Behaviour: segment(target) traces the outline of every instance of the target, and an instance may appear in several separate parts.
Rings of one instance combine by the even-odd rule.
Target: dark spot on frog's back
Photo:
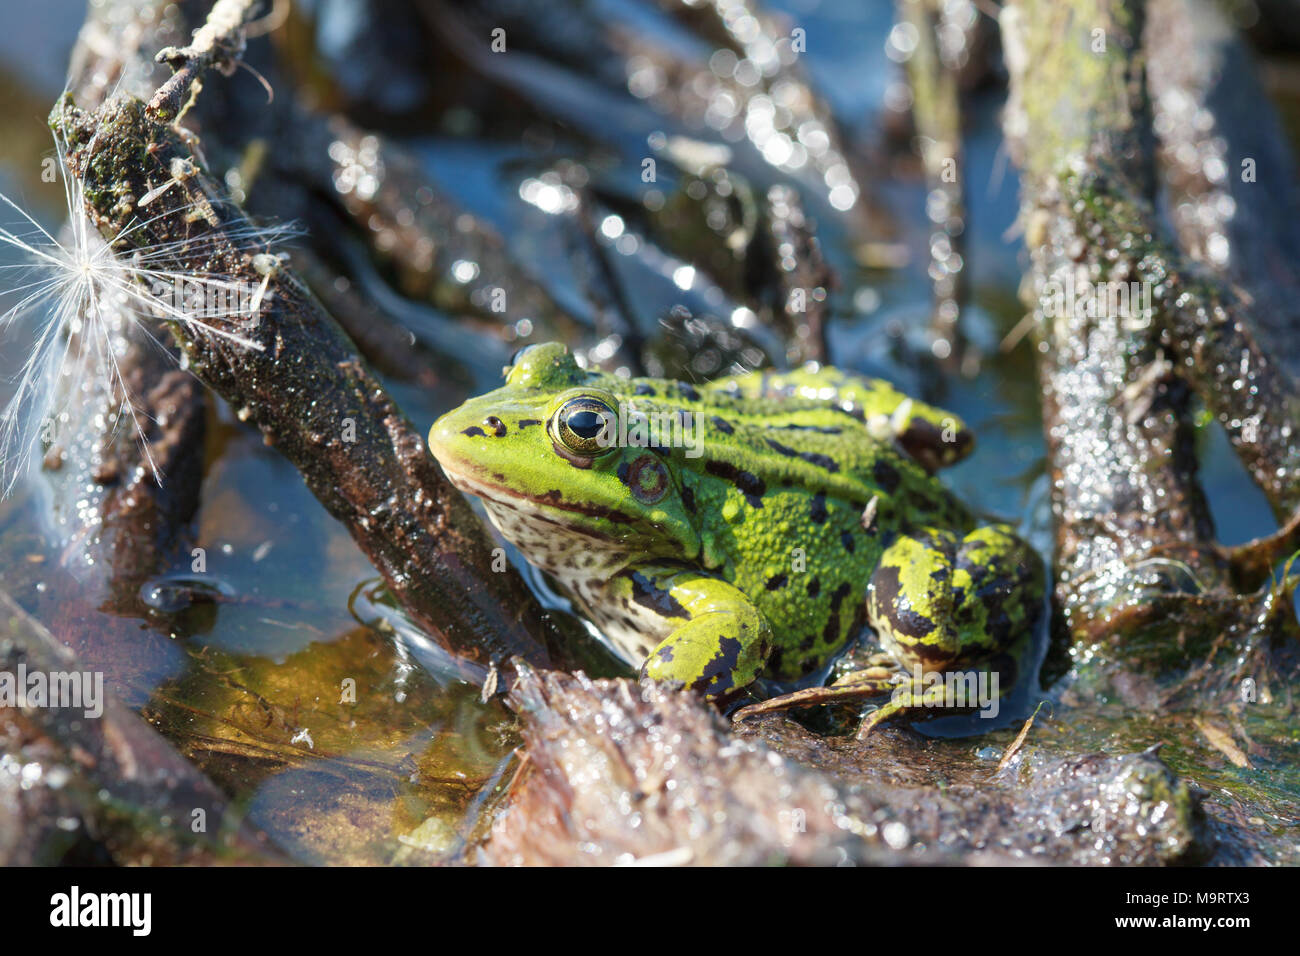
[[[768,438],[766,441],[767,445],[779,454],[788,457],[797,457],[799,452],[776,441]]]
[[[710,420],[714,427],[727,436],[734,434],[734,428],[729,422],[722,418],[717,416],[712,416]]]
[[[683,399],[691,401],[699,401],[700,397],[696,389],[691,385],[687,383],[679,383],[678,386],[679,393]]]
[[[816,524],[822,524],[827,520],[828,514],[826,503],[826,496],[824,492],[818,492],[813,496],[810,506],[810,519]]]
[[[713,460],[707,463],[706,472],[732,482],[742,493],[750,505],[755,508],[762,508],[762,499],[766,492],[765,482],[759,477],[728,462]]]
[[[784,573],[780,573],[768,579],[765,585],[767,591],[774,591],[786,586],[789,577]]]
[[[819,595],[821,586],[819,578],[817,576],[813,576],[807,585],[807,592],[808,596],[814,598]]]
[[[799,455],[803,460],[815,466],[823,469],[831,473],[837,473],[840,469],[839,463],[829,456],[817,453],[810,452],[806,452]]]
[[[854,553],[856,548],[856,544],[852,531],[846,530],[841,533],[841,543],[843,548],[850,554]]]
[[[642,382],[636,385],[634,389],[634,394],[640,396],[656,396],[657,392],[653,387],[646,383]]]
[[[694,492],[688,485],[683,484],[680,494],[681,501],[686,510],[693,514],[696,512],[696,502]]]
[[[897,469],[887,461],[883,459],[877,459],[873,467],[873,477],[880,487],[887,493],[892,493],[899,485],[901,477]]]
[[[662,616],[677,618],[684,618],[688,616],[687,611],[669,591],[659,588],[648,576],[636,571],[627,571],[623,573],[631,578],[632,586],[632,598],[638,604]]]
[[[794,423],[774,426],[777,430],[783,430],[807,432],[812,432],[831,435],[838,435],[843,433],[843,429],[838,427],[830,426],[820,426]]]
[[[839,640],[841,629],[841,605],[852,589],[849,582],[842,582],[831,595],[830,602],[830,612],[823,630],[823,641],[828,643]]]
[[[772,439],[765,439],[768,446],[781,455],[787,457],[796,457],[824,470],[834,473],[840,469],[837,462],[828,456],[818,453],[798,451]]]

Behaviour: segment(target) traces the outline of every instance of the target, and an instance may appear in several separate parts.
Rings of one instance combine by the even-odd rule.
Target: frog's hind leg
[[[876,631],[886,652],[826,687],[807,688],[744,708],[736,714],[737,720],[788,708],[889,697],[888,701],[866,717],[857,734],[862,738],[884,721],[941,708],[976,706],[980,689],[992,686],[992,672],[1005,673],[1014,675],[1014,665],[992,665],[1032,632],[1043,599],[1043,569],[1037,554],[1005,526],[989,524],[960,537],[952,532],[929,530],[898,538],[883,554],[868,592],[868,621]]]
[[[1044,573],[1040,557],[1006,525],[984,525],[961,537],[946,531],[927,530],[897,539],[883,554],[868,591],[868,619],[886,649],[908,674],[891,696],[890,702],[870,715],[858,733],[863,737],[881,722],[909,712],[935,708],[973,706],[976,686],[987,688],[993,676],[992,663],[1030,635],[1042,609]]]
[[[1004,525],[980,526],[963,537],[947,530],[921,529],[898,538],[884,551],[871,579],[867,600],[868,621],[880,637],[884,648],[909,670],[917,663],[934,670],[1010,642],[1011,632],[1035,610],[1042,591],[1042,566],[1035,553]]]

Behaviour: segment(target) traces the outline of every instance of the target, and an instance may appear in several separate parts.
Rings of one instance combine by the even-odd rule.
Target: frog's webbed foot
[[[903,677],[892,689],[890,701],[865,715],[855,735],[858,740],[865,740],[875,728],[886,721],[907,717],[920,712],[935,713],[934,708],[950,708],[954,703],[949,698],[947,685],[942,680],[929,684],[911,677]]]
[[[889,700],[865,715],[856,733],[857,740],[865,739],[876,727],[887,721],[909,718],[921,713],[936,714],[940,708],[949,713],[955,708],[968,709],[984,706],[978,692],[986,687],[975,673],[960,675],[962,679],[953,685],[941,675],[931,673],[925,677],[909,676],[887,655],[877,655],[862,669],[846,674],[830,685],[805,689],[782,695],[739,709],[733,717],[737,722],[764,714],[809,706],[871,700],[887,695]]]
[[[642,567],[637,572],[663,597],[663,605],[679,625],[650,653],[642,667],[643,676],[666,681],[680,681],[712,700],[725,699],[758,678],[771,651],[771,630],[759,610],[742,591],[727,582],[697,570],[667,567]]]

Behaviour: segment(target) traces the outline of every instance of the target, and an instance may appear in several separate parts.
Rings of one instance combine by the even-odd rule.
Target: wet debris
[[[1196,795],[1152,754],[1053,756],[1031,750],[1000,775],[960,746],[937,746],[908,731],[889,729],[865,742],[819,737],[782,716],[764,717],[732,737],[714,712],[694,696],[648,681],[606,680],[523,669],[509,700],[522,719],[525,753],[510,791],[475,859],[487,864],[699,865],[865,863],[869,864],[1029,862],[1151,864],[1192,861],[1207,856],[1212,842],[1202,823]]]

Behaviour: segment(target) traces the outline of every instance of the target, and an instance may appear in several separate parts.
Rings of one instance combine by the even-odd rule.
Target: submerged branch
[[[117,865],[245,864],[287,862],[265,836],[242,820],[229,799],[156,731],[101,685],[84,690],[86,708],[101,710],[93,720],[75,706],[0,706],[0,752],[41,773],[19,786],[16,774],[0,773],[0,865],[49,865],[61,862],[88,862],[104,851]],[[89,676],[66,648],[4,593],[0,593],[0,671]]]

